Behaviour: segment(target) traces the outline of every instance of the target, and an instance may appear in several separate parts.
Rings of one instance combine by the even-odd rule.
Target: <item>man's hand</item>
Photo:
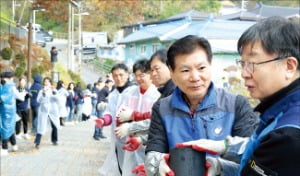
[[[123,147],[124,150],[131,151],[135,151],[140,146],[142,141],[140,137],[129,137],[129,138],[126,142],[126,143]]]
[[[130,123],[124,123],[122,124],[115,129],[115,135],[120,138],[122,138],[128,135],[129,135],[129,130],[128,132],[129,124]]]
[[[99,118],[95,120],[96,126],[96,127],[101,128],[104,126],[104,120],[101,118]]]
[[[168,154],[164,154],[162,160],[160,161],[159,168],[159,175],[162,176],[175,176],[175,174],[171,169],[169,166],[169,161],[170,155]]]
[[[140,164],[136,166],[132,171],[132,173],[135,173],[136,175],[137,176],[146,176],[146,174],[144,164]]]
[[[122,107],[119,112],[118,111],[117,117],[121,123],[124,122],[132,120],[132,118],[133,110],[127,107]]]
[[[226,149],[226,145],[225,140],[217,141],[212,140],[208,139],[201,139],[199,140],[191,141],[183,143],[177,144],[176,143],[176,147],[191,147],[196,150],[199,151],[201,151],[209,153],[213,155],[220,155],[224,154],[224,153]]]
[[[97,106],[97,110],[100,111],[104,111],[106,109],[107,105],[107,103],[102,101],[103,102],[98,103]]]

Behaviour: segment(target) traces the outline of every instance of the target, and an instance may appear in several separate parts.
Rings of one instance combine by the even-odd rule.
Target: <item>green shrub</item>
[[[25,62],[22,62],[18,65],[21,67],[25,69],[26,67],[26,63]]]
[[[68,72],[71,78],[75,84],[79,82],[81,83],[83,89],[84,88],[86,87],[86,83],[83,81],[79,75],[70,70],[68,70]]]
[[[24,76],[25,70],[24,68],[19,66],[19,67],[16,68],[15,72],[15,76],[19,78],[19,76],[20,78],[23,74]]]
[[[3,48],[1,52],[1,54],[2,58],[6,60],[10,60],[12,55],[12,49],[7,47],[5,48]]]
[[[41,66],[38,66],[34,67],[31,69],[32,77],[34,77],[36,75],[42,75],[43,71],[43,68]]]
[[[25,57],[23,53],[19,53],[14,57],[18,60],[23,61],[25,60]]]

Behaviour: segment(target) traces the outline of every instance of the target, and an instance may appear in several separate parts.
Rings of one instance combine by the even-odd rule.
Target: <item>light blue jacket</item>
[[[4,84],[5,85],[0,84],[0,98],[2,103],[0,105],[1,125],[1,137],[3,139],[1,140],[10,138],[14,132],[16,121],[16,102],[15,95],[14,91],[15,87],[14,83],[12,81]]]

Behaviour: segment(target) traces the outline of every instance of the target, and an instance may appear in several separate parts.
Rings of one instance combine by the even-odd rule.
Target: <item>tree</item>
[[[195,8],[196,10],[209,13],[209,12],[214,13],[218,13],[220,10],[222,6],[220,2],[217,0],[210,0],[208,1],[200,1],[196,4]]]

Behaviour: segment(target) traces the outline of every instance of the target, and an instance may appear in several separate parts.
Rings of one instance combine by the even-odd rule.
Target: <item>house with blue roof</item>
[[[217,62],[219,58],[229,65],[234,63],[236,58],[240,56],[237,55],[237,41],[243,32],[252,25],[256,23],[257,20],[276,15],[288,18],[295,17],[299,17],[299,7],[288,7],[268,6],[261,3],[258,3],[256,7],[245,11],[241,10],[240,12],[227,15],[217,16],[214,17],[210,14],[200,12],[192,9],[192,10],[178,14],[161,21],[143,23],[123,26],[125,37],[116,43],[124,45],[125,54],[125,58],[124,62],[130,66],[139,59],[144,58],[149,58],[157,50],[161,48],[168,48],[172,42],[187,35],[195,35],[207,38],[211,44],[214,55],[213,61]]]
[[[176,21],[172,21],[158,24],[148,25],[139,29],[139,30],[132,33],[118,42],[118,44],[125,44],[125,63],[132,65],[136,61],[142,58],[149,58],[157,50],[161,48],[168,48],[170,44],[176,40],[181,38],[187,35],[195,35],[206,38],[211,42],[213,53],[226,53],[232,56],[232,53],[236,53],[236,42],[242,33],[248,28],[256,22],[242,21],[237,21],[223,20],[215,19],[210,17],[205,20],[200,20],[194,21],[190,18],[184,18]]]

